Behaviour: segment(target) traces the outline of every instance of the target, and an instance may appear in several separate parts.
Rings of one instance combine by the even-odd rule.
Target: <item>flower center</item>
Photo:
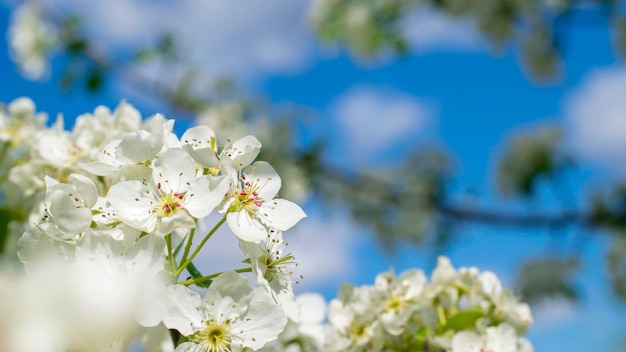
[[[292,280],[293,270],[290,269],[297,265],[295,258],[292,254],[282,255],[282,251],[286,245],[283,240],[271,235],[267,237],[265,244],[265,250],[261,259],[261,261],[266,267],[264,274],[264,278],[269,282],[276,281],[281,285],[286,287]]]
[[[182,205],[185,195],[181,193],[171,191],[167,194],[161,194],[157,206],[152,211],[158,213],[159,217],[165,217],[174,215],[178,209],[182,208]],[[156,186],[160,189],[160,185]]]
[[[257,210],[263,203],[263,199],[259,196],[258,192],[262,186],[255,182],[251,182],[246,180],[246,176],[242,173],[240,185],[235,196],[235,200],[228,211],[235,212],[245,210],[250,217],[254,217],[254,214]]]
[[[205,323],[204,330],[198,332],[192,336],[192,340],[202,345],[205,352],[225,352],[230,351],[230,347],[232,338],[230,332],[230,326],[224,322],[220,324],[212,320]]]
[[[392,311],[397,314],[407,305],[407,302],[400,297],[395,296],[391,298],[386,302],[386,303],[385,311]]]

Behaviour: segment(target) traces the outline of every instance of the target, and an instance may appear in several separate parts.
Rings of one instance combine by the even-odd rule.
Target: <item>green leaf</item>
[[[447,324],[445,328],[451,330],[458,331],[471,329],[475,327],[477,320],[483,317],[483,313],[479,310],[465,310],[467,311],[462,311],[453,316],[449,318]]]
[[[66,50],[71,53],[75,54],[84,52],[87,48],[88,44],[85,40],[81,39],[70,40],[66,45]]]
[[[189,264],[186,268],[187,272],[193,277],[191,278],[198,279],[204,277],[200,272],[195,266],[193,263],[189,263]],[[207,288],[211,285],[212,281],[213,280],[209,280],[198,283],[196,283],[196,285],[202,287]]]
[[[422,327],[415,335],[415,336],[419,341],[423,341],[427,339],[429,334],[429,328],[427,327]]]
[[[99,70],[92,70],[89,75],[86,82],[86,87],[89,92],[94,92],[100,89],[102,85],[103,81],[103,76],[101,71]]]
[[[4,252],[4,248],[8,235],[8,226],[12,219],[13,221],[13,215],[11,210],[4,208],[0,208],[0,253]]]
[[[158,42],[156,46],[156,51],[162,58],[167,59],[174,59],[177,53],[176,50],[177,49],[176,45],[176,41],[174,35],[170,33],[164,33],[159,37]]]

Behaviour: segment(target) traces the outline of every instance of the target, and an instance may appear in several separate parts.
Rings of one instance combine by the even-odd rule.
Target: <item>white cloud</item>
[[[401,23],[402,30],[412,50],[419,52],[430,52],[440,50],[476,50],[485,48],[484,41],[474,25],[471,21],[465,19],[452,17],[440,11],[429,8],[421,8],[412,12],[405,16]]]
[[[114,0],[43,0],[51,7],[80,14],[90,35],[118,48],[135,48],[151,43],[162,33],[169,31],[176,35],[185,51],[185,57],[211,76],[223,76],[249,80],[264,74],[288,71],[301,68],[309,60],[314,43],[312,35],[307,28],[306,13],[309,1],[275,0],[249,1],[196,0],[176,1]]]
[[[318,42],[309,25],[309,8],[313,0],[295,1],[291,0],[235,1],[209,0],[159,1],[134,0],[38,0],[59,12],[79,14],[89,36],[117,49],[133,50],[153,43],[160,34],[170,32],[180,39],[185,58],[210,78],[219,77],[231,77],[247,83],[271,74],[296,72],[305,68],[315,59],[315,49]],[[483,42],[471,22],[451,17],[429,8],[409,13],[400,23],[412,49],[418,52],[457,48],[465,49],[478,47]],[[177,76],[168,72],[161,75],[165,81]],[[177,68],[168,67],[167,70],[176,72]]]
[[[422,132],[431,121],[430,112],[424,103],[413,97],[400,92],[365,86],[356,86],[339,98],[334,108],[334,113],[343,134],[351,156],[358,159],[372,160],[419,132]]]
[[[578,155],[590,162],[608,166],[623,165],[626,161],[626,68],[612,68],[594,71],[586,77],[581,86],[572,93],[568,98],[565,106],[567,135],[569,144]]]

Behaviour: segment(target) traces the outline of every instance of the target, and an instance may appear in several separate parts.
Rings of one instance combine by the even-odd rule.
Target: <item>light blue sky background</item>
[[[99,1],[47,0],[46,5],[59,11],[70,9],[83,14],[89,33],[121,55],[154,38],[161,30],[172,30],[180,35],[191,59],[208,78],[226,74],[237,78],[246,92],[265,97],[276,105],[295,104],[317,110],[312,130],[299,132],[322,134],[331,142],[327,160],[350,169],[365,166],[388,167],[412,146],[433,143],[444,147],[454,155],[457,169],[454,185],[458,191],[465,185],[482,191],[481,205],[516,211],[535,209],[555,210],[556,197],[547,190],[528,208],[506,202],[493,195],[493,169],[505,139],[517,130],[551,122],[565,126],[568,148],[584,160],[584,166],[569,179],[569,194],[577,204],[592,187],[622,176],[626,162],[626,71],[612,48],[612,37],[606,27],[585,28],[573,26],[565,30],[565,57],[562,78],[539,83],[525,75],[516,46],[496,49],[482,41],[469,22],[453,22],[432,12],[416,13],[406,28],[414,53],[403,58],[363,62],[342,51],[319,45],[304,20],[308,2],[273,0],[258,2],[180,1]],[[314,201],[303,205],[310,216],[286,235],[306,280],[295,288],[300,292],[315,290],[332,299],[340,283],[371,284],[376,274],[392,267],[398,272],[413,266],[430,272],[434,263],[433,253],[406,247],[390,258],[380,251],[370,232],[354,223],[339,209],[332,214],[324,213]],[[551,301],[534,310],[536,321],[528,335],[538,351],[619,351],[626,320],[626,310],[610,294],[603,258],[609,242],[600,234],[592,234],[583,252],[584,268],[575,280],[583,295],[579,305]],[[55,58],[51,80],[31,83],[19,77],[3,43],[0,55],[0,101],[6,102],[21,96],[31,96],[40,111],[63,114],[69,123],[79,114],[91,111],[100,104],[114,108],[124,97],[147,116],[162,111],[170,118],[180,117],[165,106],[146,97],[116,79],[107,83],[103,92],[93,95],[77,90],[61,95],[55,81],[64,58]],[[457,240],[447,253],[455,266],[474,266],[495,272],[506,283],[511,285],[522,259],[543,254],[555,247],[550,241],[572,241],[574,232],[550,233],[543,230],[488,227],[470,224],[462,228]],[[220,244],[230,249],[207,249],[205,265],[227,266],[240,260],[233,237],[223,233]],[[7,6],[0,7],[0,31],[6,32],[8,21]]]

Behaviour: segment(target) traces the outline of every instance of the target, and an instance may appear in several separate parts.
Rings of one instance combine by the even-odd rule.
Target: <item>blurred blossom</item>
[[[49,67],[48,56],[58,42],[57,29],[50,23],[44,19],[41,9],[35,5],[27,2],[21,7],[13,13],[8,34],[8,40],[11,47],[13,59],[15,60],[23,74],[28,78],[33,80],[42,79],[49,72]]]
[[[97,236],[89,234],[75,246],[63,246],[63,254],[40,253],[39,264],[29,266],[29,275],[11,278],[0,293],[0,335],[7,351],[37,352],[62,351],[69,349],[97,351],[123,351],[140,327],[139,322],[148,325],[157,325],[150,316],[160,302],[158,293],[164,289],[165,282],[162,278],[164,241],[156,236],[144,237],[127,250],[121,243],[108,236]]]
[[[508,196],[528,196],[532,193],[540,177],[553,177],[571,162],[563,152],[561,144],[562,140],[562,131],[558,126],[550,125],[541,125],[530,129],[516,133],[505,148],[503,153],[500,157],[498,169],[498,188],[501,193]]]

